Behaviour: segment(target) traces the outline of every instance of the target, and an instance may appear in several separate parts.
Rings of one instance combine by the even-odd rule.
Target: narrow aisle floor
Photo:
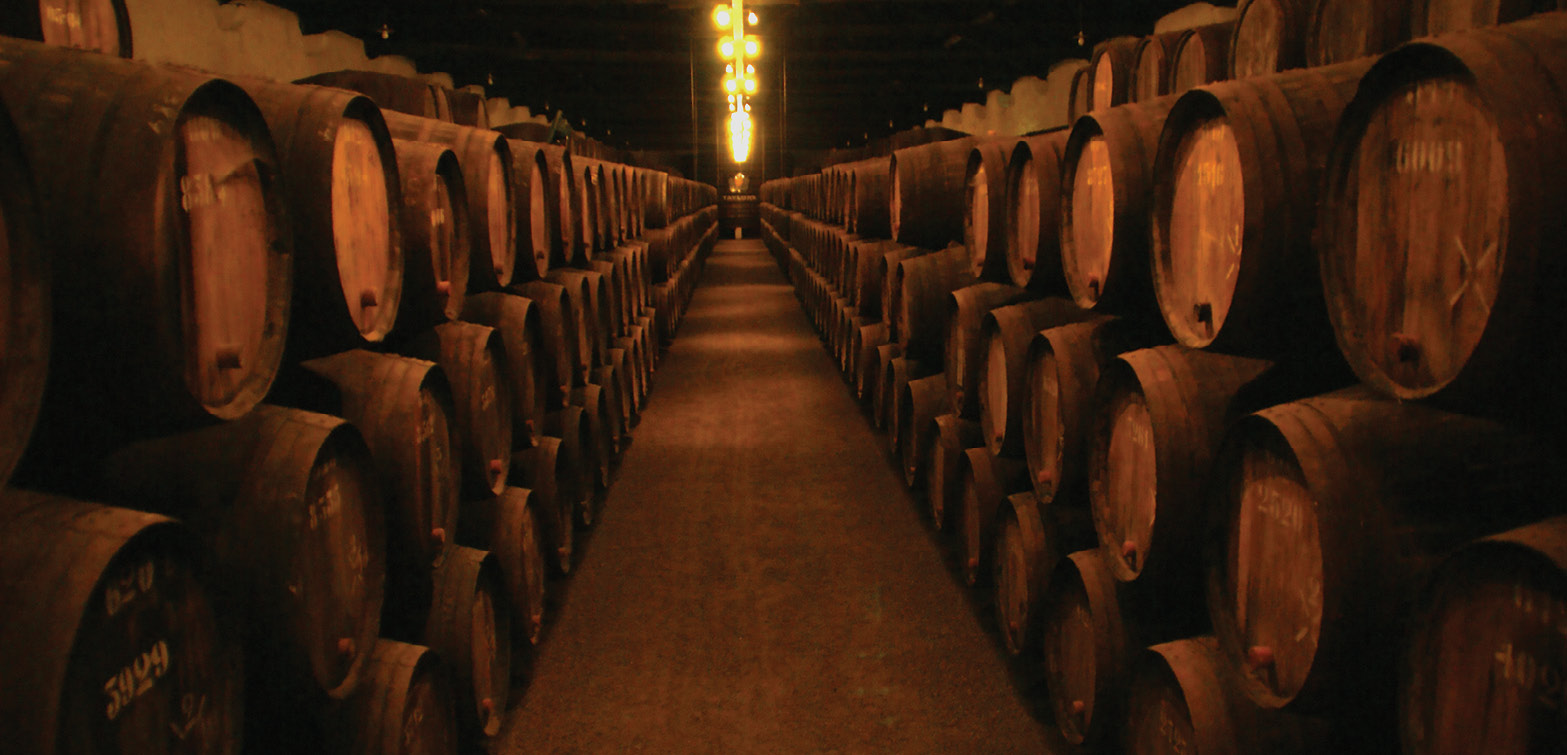
[[[575,576],[551,586],[561,592],[529,685],[497,749],[503,753],[863,753],[1044,752],[1044,730],[1011,680],[1005,661],[949,572],[884,451],[884,438],[873,433],[761,242],[720,242],[673,347],[656,374],[653,394]]]

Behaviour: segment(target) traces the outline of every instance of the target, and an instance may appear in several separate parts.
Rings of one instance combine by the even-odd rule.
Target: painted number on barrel
[[[150,593],[154,585],[156,570],[153,562],[145,562],[128,570],[124,575],[111,579],[105,587],[105,609],[108,616],[113,617],[126,605],[142,594]]]
[[[1521,648],[1515,648],[1511,642],[1506,642],[1494,654],[1502,679],[1515,685],[1526,693],[1534,696],[1542,707],[1553,710],[1560,709],[1563,696],[1563,669],[1556,665],[1540,659],[1533,654]]]
[[[1400,174],[1423,173],[1457,175],[1462,172],[1464,153],[1464,141],[1454,140],[1403,140],[1395,142],[1391,155],[1394,171]]]
[[[1179,714],[1173,710],[1172,705],[1166,700],[1160,706],[1160,717],[1159,726],[1161,734],[1169,745],[1169,752],[1184,755],[1190,751],[1190,747],[1183,734],[1182,729],[1177,722]]]
[[[46,18],[50,24],[62,25],[72,30],[80,30],[82,26],[82,19],[79,10],[71,10],[56,6],[52,6],[44,9]]]
[[[1521,584],[1514,584],[1514,604],[1523,616],[1534,618],[1567,638],[1567,604],[1559,598]]]
[[[108,700],[106,711],[110,721],[115,720],[120,713],[135,700],[150,691],[159,679],[167,674],[170,662],[169,650],[166,642],[160,640],[151,648],[141,654],[123,669],[108,679],[103,688]]]
[[[207,207],[224,204],[228,197],[228,192],[220,179],[216,179],[210,174],[192,174],[181,177],[182,208],[188,212]]]

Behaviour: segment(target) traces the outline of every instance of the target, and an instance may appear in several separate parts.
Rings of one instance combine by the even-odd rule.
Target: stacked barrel
[[[1531,4],[1247,0],[1233,25],[1102,44],[1085,74],[1083,114],[1066,130],[998,140],[954,139],[836,165],[762,186],[764,237],[874,424],[887,430],[894,462],[937,530],[950,531],[956,576],[979,589],[1002,646],[1045,691],[1040,702],[1061,752],[1536,753],[1560,751],[1565,729],[1560,682],[1567,671],[1567,539],[1559,350],[1528,336],[1562,332],[1564,263],[1557,252],[1567,138],[1567,12],[1528,16]]]
[[[301,84],[233,79],[0,36],[0,403],[6,418],[0,450],[0,567],[0,647],[0,714],[18,751],[193,752],[383,752],[452,753],[484,746],[496,733],[542,633],[548,593],[574,566],[573,531],[592,525],[648,396],[654,371],[716,236],[714,189],[660,172],[475,126],[473,103],[422,111],[433,95],[423,82],[352,71]]]

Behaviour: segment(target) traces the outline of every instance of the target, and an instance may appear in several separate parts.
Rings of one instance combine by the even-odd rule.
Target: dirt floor
[[[674,345],[659,367],[652,396],[574,576],[552,584],[557,600],[532,677],[495,749],[502,753],[959,753],[1046,752],[1046,734],[1032,689],[1001,652],[987,612],[955,581],[933,533],[897,476],[882,435],[873,432],[760,241],[720,243]]]

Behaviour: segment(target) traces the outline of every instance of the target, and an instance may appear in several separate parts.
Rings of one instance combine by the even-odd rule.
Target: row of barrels
[[[1560,222],[1535,200],[1554,195],[1556,115],[1541,120],[1540,109],[1565,110],[1559,98],[1519,94],[1554,91],[1562,85],[1547,62],[1567,32],[1567,15],[1551,12],[1510,24],[1417,41],[1383,57],[1206,85],[1188,93],[1091,112],[1069,129],[1015,139],[940,142],[899,152],[884,165],[862,168],[861,179],[889,170],[891,240],[931,250],[962,242],[975,278],[1070,298],[1081,308],[1142,320],[1184,345],[1258,357],[1346,362],[1360,381],[1399,399],[1433,399],[1452,408],[1536,422],[1560,417],[1561,399],[1549,380],[1561,363],[1557,350],[1534,348],[1527,334],[1562,318],[1553,298],[1566,271],[1542,250]]]
[[[1560,709],[1550,691],[1567,652],[1559,627],[1567,588],[1567,517],[1562,516],[1561,444],[1498,421],[1392,399],[1293,364],[1192,349],[1136,321],[1079,308],[1071,301],[972,277],[962,246],[936,251],[871,240],[766,205],[763,234],[875,424],[886,429],[896,464],[939,530],[953,530],[958,568],[994,607],[1001,644],[1046,679],[1047,709],[1064,752],[1389,752],[1471,752],[1545,752],[1560,742]],[[842,259],[873,255],[894,284],[856,290],[843,284]],[[922,325],[920,309],[945,311],[935,328]]]
[[[0,600],[13,608],[0,636],[9,653],[0,663],[0,713],[22,751],[190,752],[293,751],[448,753],[497,733],[514,673],[524,672],[544,619],[545,570],[570,571],[575,529],[591,524],[645,400],[659,353],[674,333],[717,230],[712,206],[672,220],[696,228],[663,250],[656,282],[650,247],[627,223],[564,256],[530,257],[514,239],[518,195],[539,197],[552,153],[491,132],[382,110],[365,95],[331,87],[239,81],[0,38],[0,263],[7,291],[0,329],[7,429],[3,472],[23,485],[0,492]]]
[[[1381,54],[1408,40],[1512,22],[1532,14],[1564,8],[1560,0],[1524,0],[1516,3],[1474,0],[1244,0],[1233,21],[1141,37],[1115,37],[1095,46],[1089,65],[1073,76],[1069,101],[1069,120],[1095,110],[1180,92],[1213,81],[1245,78],[1307,67],[1321,67]]]

